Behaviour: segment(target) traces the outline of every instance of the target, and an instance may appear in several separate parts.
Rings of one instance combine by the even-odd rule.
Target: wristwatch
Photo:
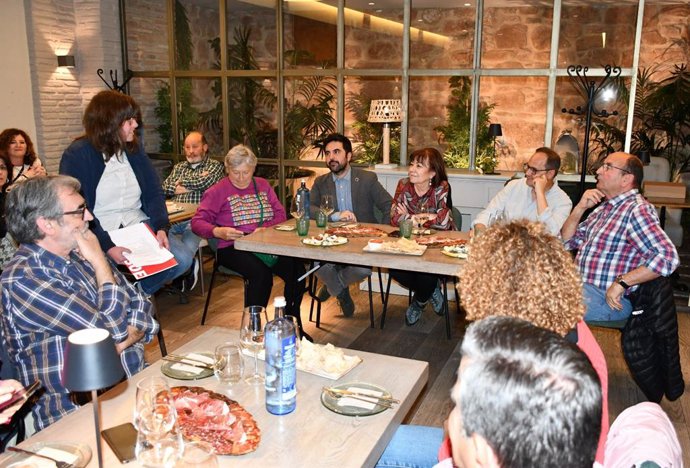
[[[619,275],[615,278],[615,282],[622,286],[625,290],[626,289],[630,288],[630,284],[629,286],[623,279],[623,275]]]

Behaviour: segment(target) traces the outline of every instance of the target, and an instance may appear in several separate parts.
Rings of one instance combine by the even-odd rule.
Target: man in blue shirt
[[[330,215],[329,221],[346,221],[370,223],[389,223],[392,197],[379,182],[375,173],[349,166],[353,154],[351,140],[340,134],[331,134],[324,141],[325,160],[331,172],[318,177],[312,186],[310,216],[315,220],[321,201],[322,195],[332,195],[335,201],[335,212]],[[371,275],[371,268],[349,265],[328,263],[323,265],[315,274],[324,284],[317,293],[317,297],[323,302],[331,296],[336,297],[344,316],[349,317],[354,314],[355,306],[349,293],[349,285],[360,281]]]
[[[17,185],[8,195],[6,211],[8,229],[20,247],[0,277],[2,308],[2,331],[9,348],[10,364],[16,368],[19,378],[25,386],[39,379],[44,390],[33,409],[36,431],[45,428],[79,406],[74,395],[62,385],[60,374],[64,363],[64,347],[68,336],[73,332],[88,328],[102,328],[110,331],[128,378],[144,368],[144,344],[151,341],[159,326],[152,316],[152,306],[148,299],[127,281],[108,261],[94,233],[89,230],[89,222],[93,217],[79,192],[80,184],[75,178],[65,176],[34,177]]]

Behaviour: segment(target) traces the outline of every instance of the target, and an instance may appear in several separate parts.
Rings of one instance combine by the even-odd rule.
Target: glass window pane
[[[370,164],[381,162],[383,158],[382,146],[383,124],[379,123],[369,123],[368,119],[371,101],[375,99],[400,99],[401,95],[400,87],[402,82],[399,77],[346,77],[344,85],[345,91],[345,133],[351,140],[353,144],[353,162]],[[391,124],[390,153],[390,163],[398,163],[400,159],[400,124]]]
[[[579,0],[563,0],[559,44],[558,65],[562,68],[572,65],[582,64],[591,67],[601,67],[608,64],[624,67],[630,67],[632,63],[634,44],[634,38],[638,4],[637,0],[621,0],[607,4],[603,3],[584,3]]]
[[[284,142],[286,159],[301,159],[310,160],[317,159],[320,155],[319,149],[313,146],[317,141],[336,131],[337,127],[335,113],[337,106],[337,85],[334,77],[326,76],[307,76],[303,77],[290,77],[285,79],[285,95]]]
[[[228,54],[228,69],[256,69],[267,70],[276,68],[277,35],[276,20],[276,1],[256,2],[248,2],[240,0],[226,0],[226,10]]]
[[[567,76],[557,78],[554,107],[552,147],[562,154],[562,172],[571,173],[579,173],[580,159],[584,149],[584,143],[586,131],[585,122],[586,116],[584,112],[587,108],[587,99],[585,91],[575,86],[576,80]],[[608,117],[599,117],[593,115],[590,130],[588,167],[591,173],[592,164],[612,151],[622,151],[624,143],[627,108],[627,100],[630,84],[630,78],[611,79],[608,85],[604,87],[595,100],[594,111],[600,113],[604,110],[608,113],[618,112],[620,114]],[[571,135],[577,143],[575,157],[564,157],[564,152],[557,147],[560,138],[565,135]],[[601,81],[602,77],[593,77],[592,80],[598,85]],[[563,112],[562,109],[572,110],[576,113]]]
[[[389,2],[382,8],[377,5],[365,5],[361,2],[355,2],[345,0],[345,68],[363,68],[386,69],[402,67],[403,10],[403,0],[393,0]]]
[[[469,135],[469,106],[471,78],[467,77],[456,77],[452,78],[444,77],[411,77],[410,82],[410,96],[415,96],[410,101],[408,111],[408,153],[424,147],[436,147],[442,150],[448,167],[468,167]],[[459,82],[466,83],[468,94],[460,99],[451,96],[452,91],[458,89],[449,80],[454,83]],[[449,113],[448,106],[452,106],[453,110]]]
[[[209,154],[216,156],[223,154],[223,127],[220,88],[220,79],[188,78],[177,78],[176,82],[178,121],[178,140],[181,147],[185,137],[191,130],[201,130],[206,137],[209,147]]]
[[[200,2],[196,0],[175,0],[174,31],[176,68],[180,70],[204,70],[217,69],[219,62],[219,14],[217,2]]]
[[[283,10],[284,32],[284,67],[289,68],[303,68],[307,67],[320,68],[332,68],[336,66],[337,47],[337,7],[317,2],[284,2]]]
[[[551,5],[543,5],[544,2],[532,0],[520,3],[525,6],[515,6],[511,3],[495,0],[489,0],[484,3],[484,16],[481,64],[483,68],[548,68],[549,63],[553,9]]]
[[[151,2],[147,0],[125,0],[125,18],[127,30],[127,47],[129,68],[134,71],[151,71],[166,70],[170,68],[168,57],[168,41],[167,2]]]
[[[545,124],[546,120],[547,88],[548,81],[546,77],[482,77],[480,88],[480,103],[487,111],[488,121],[483,116],[481,112],[477,127],[478,135],[478,155],[493,152],[494,148],[493,138],[488,135],[488,123],[501,123],[502,136],[497,137],[495,146],[498,163],[496,170],[519,170],[524,162],[533,154],[535,149],[544,145]]]
[[[228,78],[228,129],[231,147],[241,143],[251,147],[258,158],[278,158],[278,138],[276,113],[277,97],[277,87],[275,78],[248,78]]]
[[[149,153],[173,153],[172,138],[170,94],[169,80],[135,77],[129,81],[129,90],[130,94],[141,108],[142,116],[142,133],[139,137],[143,140],[145,150]]]
[[[450,1],[442,7],[425,7],[424,2],[412,0],[410,42],[410,67],[424,69],[463,68],[472,68],[475,25],[475,7],[463,1]]]
[[[675,2],[652,0],[645,0],[644,19],[640,50],[640,59],[639,63],[641,68],[650,68],[659,63],[672,64],[688,63],[690,59],[690,39],[687,35],[688,18],[690,18],[690,3],[679,0]]]

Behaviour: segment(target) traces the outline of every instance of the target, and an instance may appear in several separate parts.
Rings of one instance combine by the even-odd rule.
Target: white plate
[[[55,458],[65,462],[72,463],[75,468],[83,468],[87,466],[92,456],[92,451],[88,445],[68,442],[40,442],[26,446],[20,447],[26,450]],[[0,468],[5,468],[19,461],[30,461],[39,467],[55,467],[54,463],[44,459],[27,454],[7,451],[5,455],[11,455],[0,463]]]
[[[446,255],[451,257],[465,259],[467,258],[469,253],[468,249],[466,245],[458,245],[454,246],[444,246],[441,252]]]
[[[330,236],[323,239],[316,237],[311,237],[303,239],[302,242],[307,245],[316,246],[326,247],[342,245],[347,243],[348,239],[344,237],[338,237]]]
[[[296,228],[297,227],[293,224],[281,224],[275,227],[275,230],[282,231],[294,231]]]
[[[344,355],[343,357],[346,365],[341,372],[335,373],[330,373],[320,368],[306,367],[298,356],[297,365],[297,370],[333,380],[337,380],[349,373],[352,369],[362,362],[362,360],[359,356],[351,355]],[[254,355],[249,351],[243,348],[242,353],[254,360]],[[265,351],[261,350],[258,355],[258,360],[265,361]]]

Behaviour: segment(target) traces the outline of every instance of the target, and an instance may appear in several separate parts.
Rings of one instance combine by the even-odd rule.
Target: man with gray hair
[[[601,428],[602,395],[600,381],[587,356],[574,345],[559,335],[517,318],[500,316],[491,316],[473,323],[468,327],[461,348],[462,355],[456,383],[451,392],[454,407],[447,421],[449,439],[442,444],[436,467],[492,468],[547,467],[592,468],[594,461]],[[419,426],[401,426],[377,464],[378,468],[404,466],[430,466],[435,464],[441,430]]]
[[[35,177],[17,185],[7,197],[6,215],[8,229],[20,247],[0,277],[2,308],[2,331],[13,364],[24,386],[40,379],[44,390],[33,409],[35,430],[41,430],[78,407],[75,396],[62,385],[60,374],[64,363],[64,347],[69,333],[88,328],[105,328],[112,335],[128,378],[144,368],[144,344],[151,341],[160,326],[152,317],[152,306],[148,299],[127,281],[108,261],[88,223],[93,217],[79,191],[80,181],[68,176]]]

